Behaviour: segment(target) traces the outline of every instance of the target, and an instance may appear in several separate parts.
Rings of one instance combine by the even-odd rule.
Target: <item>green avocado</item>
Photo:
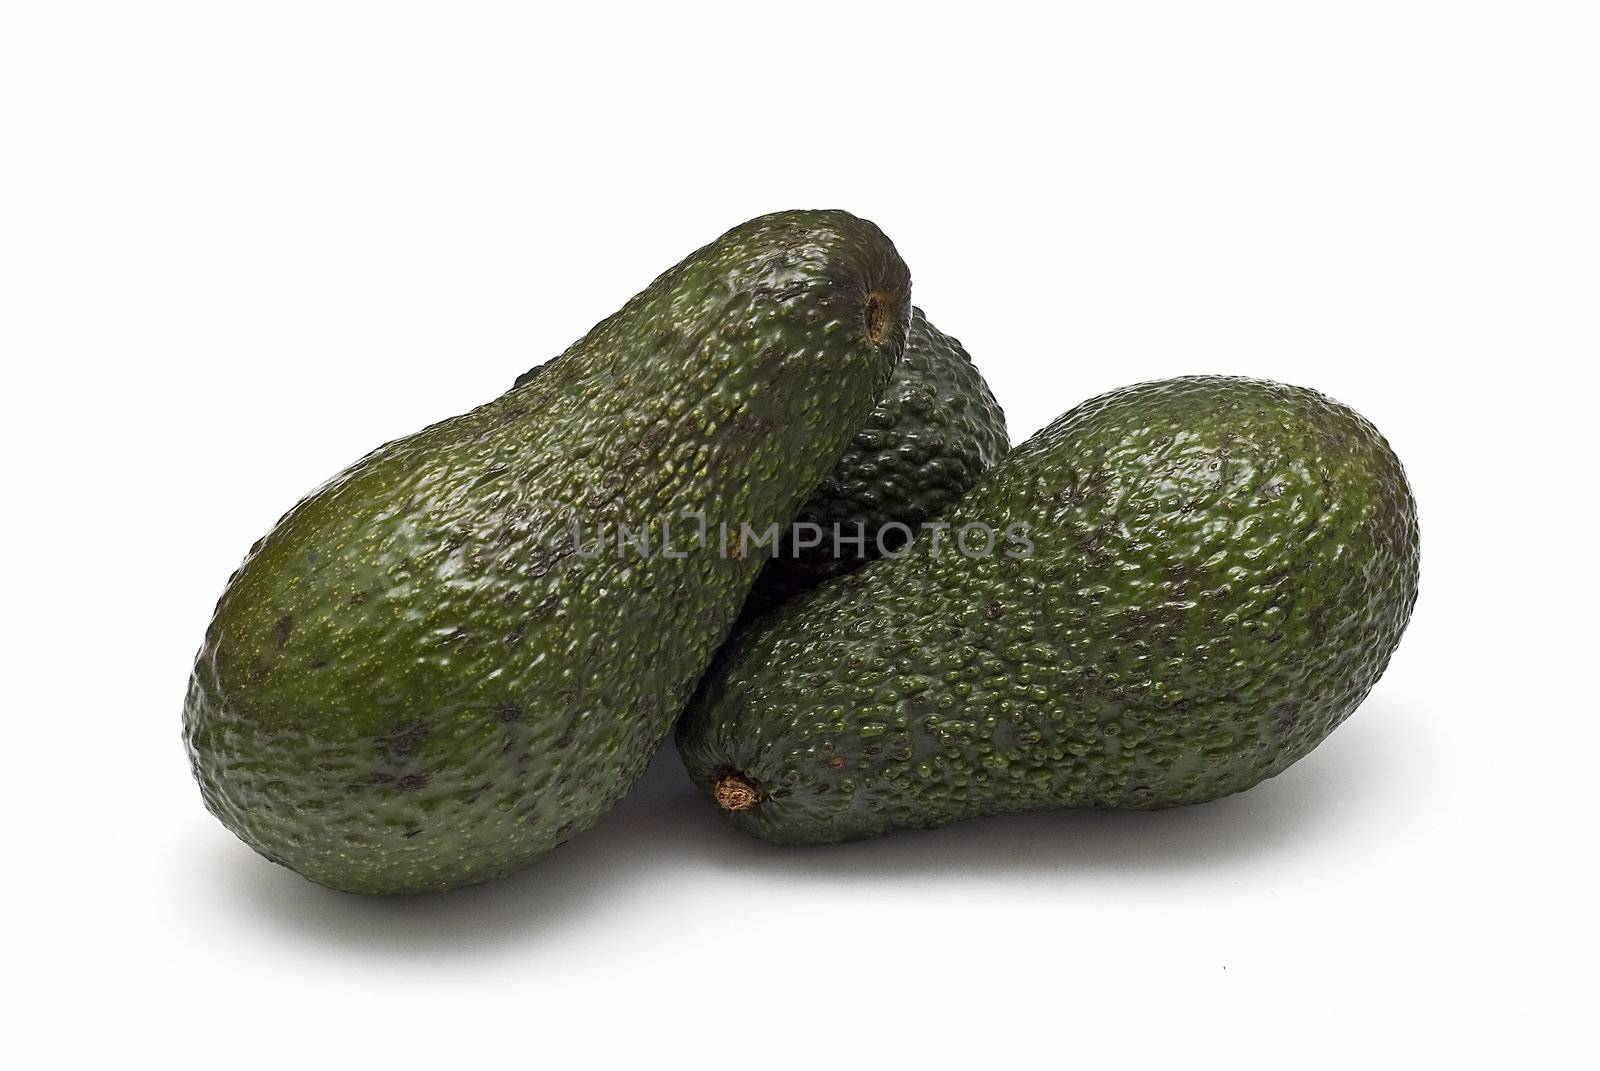
[[[594,821],[634,783],[736,618],[763,560],[737,540],[741,527],[785,522],[818,484],[872,409],[903,349],[910,317],[908,270],[878,228],[843,212],[785,212],[754,219],[686,258],[523,384],[494,401],[375,450],[297,504],[253,550],[225,588],[195,664],[184,711],[185,741],[208,808],[256,851],[325,886],[370,894],[443,890],[480,882],[527,865]]]
[[[1010,447],[1003,411],[960,341],[933,326],[920,309],[914,307],[906,349],[887,391],[826,479],[799,511],[773,558],[765,566],[746,607],[757,613],[906,544],[924,522],[936,518],[953,506]]]
[[[1217,799],[1273,776],[1310,751],[1354,710],[1381,675],[1409,619],[1418,588],[1416,508],[1400,463],[1375,427],[1347,407],[1308,389],[1243,378],[1194,377],[1135,385],[1087,401],[1008,454],[945,518],[950,529],[921,537],[899,558],[879,560],[758,618],[725,648],[678,729],[678,746],[692,778],[745,830],[780,844],[836,842],[1001,812],[1067,807],[1154,808]]]

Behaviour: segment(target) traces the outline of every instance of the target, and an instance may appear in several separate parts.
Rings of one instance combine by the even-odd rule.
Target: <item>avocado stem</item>
[[[874,346],[881,345],[889,338],[895,320],[893,300],[889,295],[875,291],[869,295],[865,312],[868,338]]]
[[[761,801],[760,792],[752,783],[738,774],[728,773],[719,777],[715,783],[713,792],[716,803],[725,810],[732,812],[744,811],[753,808]]]

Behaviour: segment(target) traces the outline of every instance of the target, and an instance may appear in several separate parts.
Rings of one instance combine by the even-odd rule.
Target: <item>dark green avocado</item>
[[[887,391],[828,476],[800,510],[773,558],[766,564],[746,608],[758,612],[880,556],[903,548],[925,522],[938,517],[955,504],[1010,447],[1003,411],[960,341],[934,327],[919,308],[913,308],[907,347]]]
[[[785,522],[818,484],[872,409],[903,349],[910,317],[908,271],[878,228],[843,212],[782,212],[745,223],[676,265],[525,383],[492,402],[377,449],[298,503],[254,549],[226,586],[196,662],[184,712],[185,741],[208,808],[255,850],[325,886],[371,894],[443,890],[483,881],[527,865],[590,824],[634,783],[738,614],[764,556],[721,547],[719,528]]]
[[[1270,778],[1310,751],[1357,707],[1383,672],[1409,619],[1418,588],[1416,508],[1400,463],[1374,427],[1352,410],[1311,390],[1250,379],[1197,377],[1141,384],[1093,398],[1012,451],[945,518],[954,533],[970,526],[967,556],[924,535],[902,559],[877,561],[758,618],[726,647],[678,729],[678,746],[691,775],[739,827],[777,843],[836,842],[1000,812],[1066,807],[1154,808],[1216,799]],[[984,529],[998,533],[992,553],[982,554]]]

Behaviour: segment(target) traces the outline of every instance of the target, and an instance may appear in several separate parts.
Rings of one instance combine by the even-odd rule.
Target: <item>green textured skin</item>
[[[1135,385],[1086,402],[1007,455],[945,518],[950,524],[1029,525],[1032,556],[935,554],[924,537],[903,557],[875,562],[757,620],[726,647],[678,729],[678,746],[693,779],[717,799],[719,783],[748,787],[758,802],[728,817],[755,835],[781,843],[834,842],[1001,812],[1067,807],[1152,808],[1210,800],[1250,787],[1304,756],[1355,709],[1381,675],[1410,617],[1418,579],[1417,513],[1401,465],[1379,433],[1355,412],[1310,390],[1256,380],[1198,377]]]
[[[208,808],[254,849],[325,886],[373,894],[441,890],[480,882],[527,865],[594,821],[635,782],[734,620],[762,561],[719,553],[716,525],[783,522],[822,478],[881,393],[903,348],[909,317],[909,274],[876,226],[841,212],[783,212],[750,221],[683,260],[523,385],[485,405],[376,450],[302,501],[257,545],[226,587],[198,657],[185,708],[185,741]],[[692,547],[693,523],[673,537],[681,558],[607,550],[592,558],[573,551],[572,521],[593,541],[596,530],[680,518],[684,509],[705,511],[712,538]]]
[[[892,521],[908,526],[914,534],[921,523],[937,517],[953,506],[1008,449],[1009,440],[1003,411],[960,341],[934,328],[919,308],[913,308],[908,343],[888,389],[831,472],[794,518],[796,523],[815,524],[823,533],[820,545],[803,548],[786,539],[760,576],[746,608],[759,612],[879,557],[876,538]],[[851,540],[835,543],[835,528],[848,535],[866,532],[865,547]],[[892,528],[885,533],[891,540],[904,534]],[[890,552],[905,544],[885,542]]]
[[[829,474],[796,515],[793,522],[815,524],[823,533],[820,545],[799,547],[787,538],[762,571],[746,608],[760,612],[879,556],[874,536],[894,521],[912,528],[945,512],[1006,452],[1010,444],[1003,411],[960,341],[936,329],[914,306],[906,349],[882,398]],[[867,543],[834,540],[835,527],[847,534],[867,532]],[[520,386],[541,370],[536,366],[517,379]]]

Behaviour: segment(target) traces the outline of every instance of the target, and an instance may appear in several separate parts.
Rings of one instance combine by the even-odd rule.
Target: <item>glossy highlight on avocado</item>
[[[924,538],[904,558],[874,562],[754,621],[727,645],[677,730],[678,747],[692,777],[740,828],[778,843],[827,843],[1003,812],[1066,807],[1155,808],[1210,800],[1251,787],[1307,754],[1357,707],[1382,674],[1407,624],[1418,591],[1418,535],[1415,504],[1400,462],[1375,428],[1354,411],[1311,390],[1260,380],[1194,376],[1136,385],[1087,401],[1011,452],[946,517],[950,524],[1029,525],[1032,555],[936,555]]]
[[[486,880],[527,865],[594,821],[635,782],[733,622],[762,563],[759,556],[722,555],[713,538],[676,557],[593,550],[573,537],[702,511],[711,525],[785,522],[823,478],[880,395],[904,346],[909,317],[909,274],[877,227],[842,212],[796,211],[758,217],[684,259],[531,378],[496,400],[375,450],[301,501],[254,548],[224,590],[194,668],[183,716],[186,743],[207,807],[258,852],[325,886],[371,894],[445,890]]]

